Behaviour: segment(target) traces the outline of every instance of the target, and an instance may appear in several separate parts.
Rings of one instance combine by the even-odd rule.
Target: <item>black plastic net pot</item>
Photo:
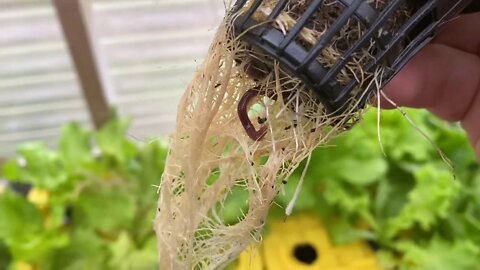
[[[253,48],[267,55],[274,61],[279,63],[283,71],[299,79],[314,93],[329,112],[343,112],[351,100],[355,100],[357,109],[363,107],[375,90],[389,82],[393,77],[408,61],[413,56],[431,40],[440,26],[457,15],[470,4],[472,0],[461,0],[457,1],[445,0],[416,1],[410,0],[340,0],[334,1],[330,0],[285,0],[273,1],[251,0],[238,0],[232,12],[239,12],[234,22],[234,33],[241,40]],[[375,77],[378,83],[365,83],[360,79],[363,74],[372,73],[379,67],[383,67],[382,73]],[[314,44],[309,44],[300,38],[303,31],[313,30],[318,33]],[[278,23],[279,17],[286,12],[290,14],[296,23],[283,27]],[[321,60],[325,57],[327,48],[335,48],[334,62],[325,63]],[[259,17],[257,10],[268,10],[268,16]],[[353,61],[361,66],[353,71],[350,66]],[[321,24],[328,20],[328,28]],[[352,28],[356,33],[350,36]],[[369,56],[362,59],[362,53]],[[364,91],[354,90],[362,87]],[[333,12],[322,12],[328,9]],[[349,78],[344,75],[350,72]]]

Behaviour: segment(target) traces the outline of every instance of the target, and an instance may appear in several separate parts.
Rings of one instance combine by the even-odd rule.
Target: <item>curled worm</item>
[[[245,93],[241,98],[238,104],[237,111],[240,121],[246,132],[249,137],[253,140],[258,141],[262,139],[266,135],[267,131],[267,126],[263,125],[257,130],[251,121],[248,116],[248,112],[249,104],[252,100],[260,94],[260,90],[253,88],[245,92]]]

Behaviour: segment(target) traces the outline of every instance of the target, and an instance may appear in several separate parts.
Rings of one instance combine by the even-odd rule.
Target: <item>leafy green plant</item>
[[[378,142],[376,111],[372,110],[358,126],[330,143],[314,151],[303,189],[295,207],[294,213],[305,211],[318,213],[324,221],[334,242],[340,243],[363,239],[374,242],[379,246],[378,257],[386,269],[416,270],[421,269],[455,269],[476,270],[480,264],[480,174],[479,166],[463,131],[456,125],[443,122],[422,111],[410,110],[409,115],[419,127],[427,133],[452,161],[455,166],[454,176],[439,156],[434,147],[409,125],[400,113],[394,111],[382,112],[381,135],[385,156]],[[6,162],[3,167],[3,177],[9,180],[11,187],[0,191],[0,268],[23,269],[157,269],[156,240],[151,226],[156,207],[156,187],[159,183],[167,151],[159,141],[144,143],[132,141],[127,135],[129,120],[116,118],[96,132],[88,131],[73,123],[65,126],[56,150],[51,150],[41,143],[30,143],[20,146],[18,156]],[[227,201],[225,210],[230,224],[234,224],[246,199],[242,192],[232,192]],[[302,167],[295,172],[285,187],[286,194],[277,198],[278,204],[287,205],[302,171]],[[285,218],[281,208],[273,208],[272,218]],[[31,188],[25,195],[17,185],[27,185]]]
[[[136,142],[128,138],[127,133],[130,121],[116,117],[97,132],[89,132],[76,123],[67,124],[63,129],[57,150],[51,150],[41,143],[30,143],[20,146],[17,157],[6,162],[3,167],[3,177],[10,181],[12,188],[4,189],[0,196],[0,269],[9,268],[52,269],[153,269],[157,267],[158,262],[152,225],[156,207],[156,192],[163,168],[167,150],[158,140],[145,143]],[[14,191],[17,185],[27,186],[29,190],[27,194]]]
[[[386,269],[461,269],[476,270],[480,264],[480,170],[474,154],[463,132],[458,125],[446,123],[437,119],[424,111],[408,110],[409,115],[420,129],[427,133],[438,146],[452,161],[455,167],[454,172],[444,163],[434,147],[424,138],[396,111],[383,111],[381,118],[381,136],[385,154],[383,154],[378,140],[376,111],[372,110],[365,117],[364,121],[352,130],[333,141],[330,146],[320,148],[314,151],[301,196],[296,206],[297,212],[306,211],[315,211],[321,216],[327,226],[331,236],[336,243],[342,243],[360,239],[376,242],[380,249],[378,253]],[[299,168],[286,187],[286,195],[278,198],[279,204],[286,205],[295,187],[295,180],[299,178],[303,168]]]

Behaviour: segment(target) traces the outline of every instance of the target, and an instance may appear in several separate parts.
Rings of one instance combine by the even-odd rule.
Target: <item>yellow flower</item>
[[[35,268],[30,264],[26,262],[20,261],[18,262],[16,262],[13,268],[13,269],[18,270],[32,270]]]
[[[335,246],[331,243],[328,235],[317,216],[311,215],[301,215],[299,216],[290,217],[284,222],[282,221],[272,224],[270,232],[265,238],[260,247],[254,249],[250,248],[241,255],[238,262],[237,270],[285,270],[289,269],[302,270],[318,269],[327,270],[381,270],[379,266],[374,253],[366,243],[360,241],[345,245]]]
[[[45,209],[48,204],[49,200],[49,192],[46,190],[38,188],[32,188],[29,192],[27,196],[28,201],[29,201],[34,204],[39,208],[41,209]]]
[[[251,245],[241,254],[238,263],[236,270],[264,270],[263,265],[261,254],[259,251],[261,247]]]

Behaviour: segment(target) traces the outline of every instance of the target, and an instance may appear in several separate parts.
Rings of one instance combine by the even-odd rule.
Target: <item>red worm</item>
[[[262,139],[266,135],[267,131],[267,126],[263,125],[257,131],[248,116],[248,112],[249,104],[252,100],[259,95],[260,91],[256,88],[252,88],[245,92],[245,93],[241,98],[238,104],[237,111],[240,121],[246,132],[249,137],[253,140],[258,141]]]

